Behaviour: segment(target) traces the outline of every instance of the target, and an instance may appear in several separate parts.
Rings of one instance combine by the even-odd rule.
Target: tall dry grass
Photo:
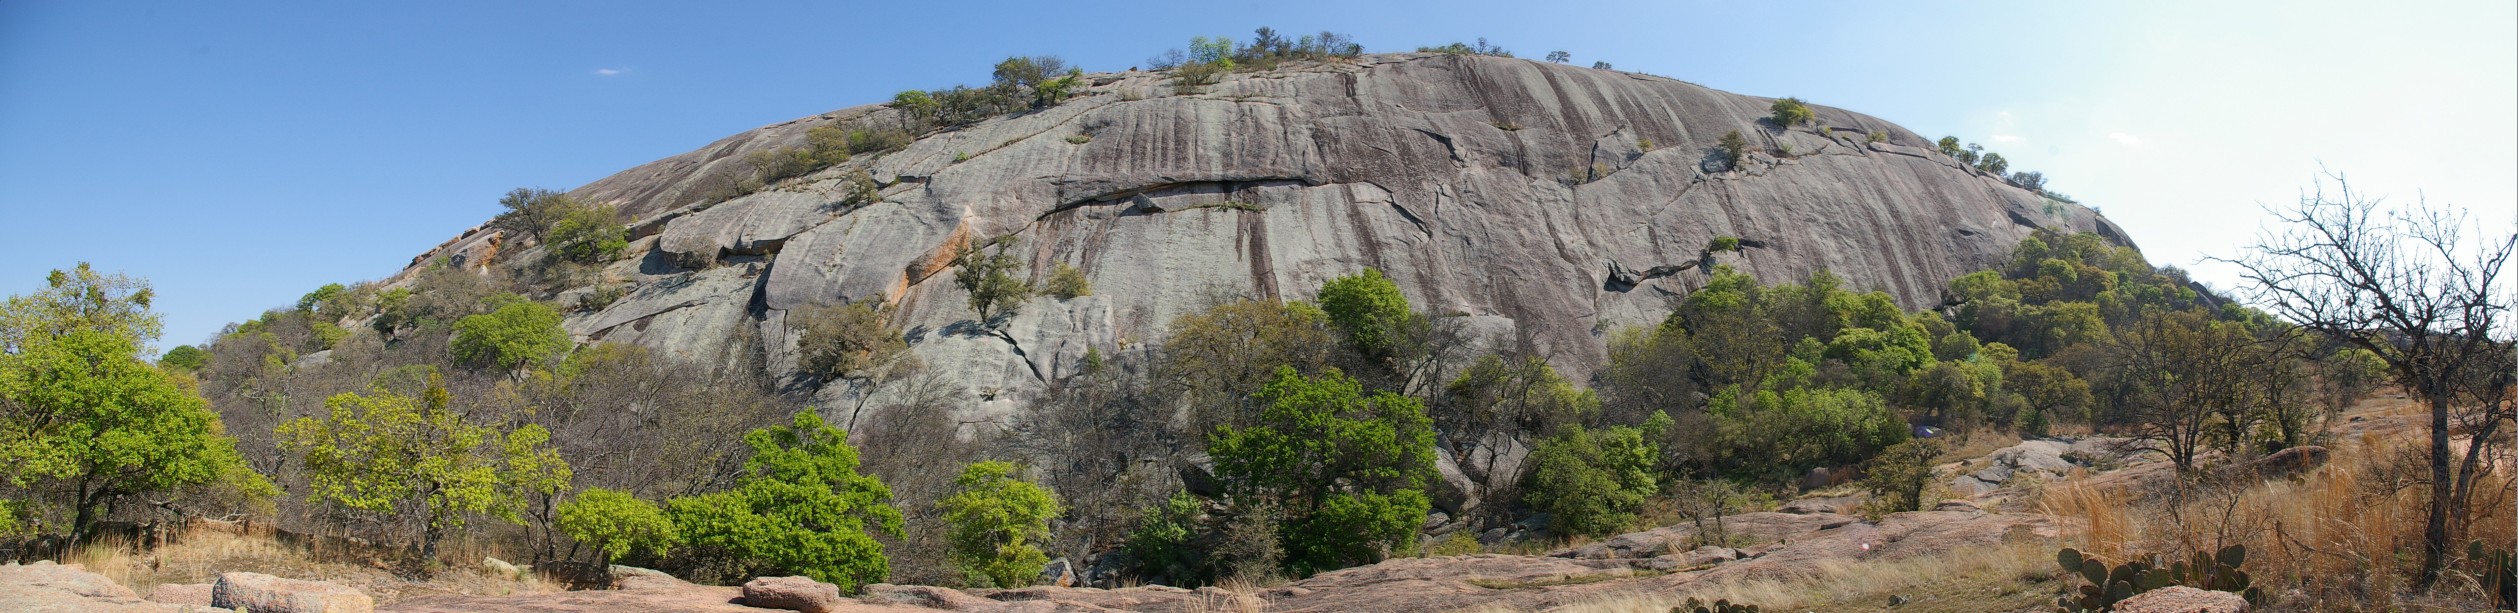
[[[1902,613],[2035,609],[2050,602],[2058,589],[2051,545],[2038,542],[2022,542],[1996,546],[1974,547],[1894,560],[1831,560],[1820,562],[1815,570],[1794,576],[1699,582],[1668,593],[1623,594],[1554,610],[1567,613],[1664,613],[1694,597],[1706,602],[1721,600],[1756,605],[1768,611],[1866,611],[1894,609]],[[1902,597],[1903,604],[1891,605],[1891,596]]]
[[[397,576],[375,560],[361,554],[291,545],[264,534],[193,528],[174,535],[152,549],[123,536],[102,536],[62,556],[61,563],[75,563],[145,595],[161,584],[212,583],[221,572],[255,572],[289,578],[332,582],[364,590],[383,604],[411,596],[445,593],[497,595],[561,590],[561,586],[529,575],[521,577],[499,576],[475,565],[458,565],[425,579]]]

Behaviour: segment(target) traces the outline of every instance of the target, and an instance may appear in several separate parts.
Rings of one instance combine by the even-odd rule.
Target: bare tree
[[[2227,422],[2245,414],[2249,353],[2254,352],[2252,337],[2236,322],[2215,321],[2202,310],[2153,313],[2119,332],[2113,352],[2116,369],[2122,382],[2131,388],[2126,408],[2133,416],[2133,438],[2137,447],[2166,454],[2182,475],[2193,472],[2196,458],[2216,433],[2245,431],[2245,424]]]
[[[2245,298],[2280,317],[2374,353],[2385,362],[2393,380],[2413,393],[2429,408],[2431,505],[2426,522],[2419,584],[2428,587],[2439,579],[2455,529],[2451,522],[2470,499],[2476,479],[2500,427],[2511,421],[2506,390],[2511,365],[2506,314],[2512,304],[2503,280],[2518,234],[2501,234],[2469,223],[2461,211],[2420,202],[2411,208],[2381,213],[2381,200],[2354,192],[2342,176],[2329,173],[2292,208],[2272,211],[2284,226],[2266,231],[2245,255],[2228,261],[2244,269]],[[2452,462],[2452,437],[2461,434],[2470,438],[2464,463]]]

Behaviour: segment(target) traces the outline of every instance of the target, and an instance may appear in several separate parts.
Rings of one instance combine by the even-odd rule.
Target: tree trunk
[[[2441,575],[2449,545],[2449,517],[2453,491],[2448,401],[2444,394],[2432,394],[2428,400],[2431,407],[2430,441],[2431,503],[2425,527],[2423,553],[2418,585],[2426,589],[2434,585]]]

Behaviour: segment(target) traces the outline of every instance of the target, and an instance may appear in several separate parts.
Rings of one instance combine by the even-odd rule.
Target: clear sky
[[[155,281],[169,332],[161,346],[195,342],[323,284],[385,277],[425,250],[496,213],[496,196],[516,186],[571,187],[756,126],[888,98],[896,90],[983,82],[993,61],[1012,54],[1057,54],[1090,70],[1123,70],[1194,35],[1246,36],[1253,27],[1349,33],[1373,52],[1482,37],[1532,59],[1553,51],[1751,95],[1792,96],[1872,114],[1924,133],[1979,141],[2123,224],[2154,261],[2185,266],[2224,288],[2236,277],[2198,258],[2236,253],[2265,219],[2259,205],[2288,202],[2324,167],[2349,174],[2364,191],[2457,204],[2508,229],[2518,194],[2518,2],[1821,2],[1777,6],[1740,2],[977,2],[101,2],[0,0],[0,295],[36,290],[46,271],[84,261]]]

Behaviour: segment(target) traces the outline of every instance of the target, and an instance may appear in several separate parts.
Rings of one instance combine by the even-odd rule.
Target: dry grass
[[[361,589],[384,604],[415,596],[446,593],[492,595],[556,591],[561,587],[529,576],[518,579],[493,576],[474,565],[446,570],[425,581],[399,577],[355,555],[312,552],[258,535],[243,535],[217,530],[191,530],[153,549],[145,549],[124,538],[100,538],[63,557],[62,563],[76,563],[145,595],[161,584],[211,583],[223,572],[255,572],[287,578],[326,581]]]
[[[1268,603],[1260,592],[1273,585],[1283,583],[1282,579],[1274,578],[1248,579],[1236,576],[1222,580],[1214,588],[1198,590],[1197,598],[1189,603],[1192,613],[1260,613],[1268,609]]]
[[[1965,549],[1933,555],[1888,561],[1823,561],[1815,571],[1794,577],[1745,579],[1695,584],[1674,593],[1624,595],[1565,607],[1558,610],[1570,613],[1663,613],[1693,597],[1709,602],[1718,599],[1757,605],[1771,611],[1891,611],[1890,596],[1903,596],[1907,602],[1894,608],[1898,613],[1919,613],[2042,610],[2063,587],[2055,578],[2052,547],[2042,543],[2022,543]]]

